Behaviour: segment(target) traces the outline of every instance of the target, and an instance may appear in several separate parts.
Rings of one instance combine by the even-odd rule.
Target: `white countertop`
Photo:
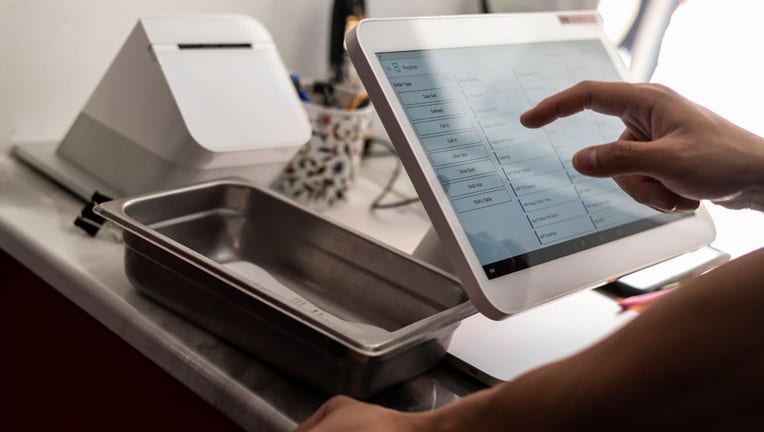
[[[122,262],[123,246],[107,238],[91,238],[72,224],[83,204],[44,178],[6,155],[1,155],[0,163],[0,246],[51,285],[134,347],[248,430],[290,430],[294,424],[283,412],[267,403],[251,389],[263,387],[291,385],[288,381],[269,383],[270,371],[263,371],[261,365],[249,362],[244,355],[207,333],[137,293],[127,280]],[[298,411],[309,411],[320,403],[320,398],[307,396],[303,407],[294,407]],[[258,407],[258,416],[250,415],[253,406]]]
[[[295,424],[319,406],[324,398],[311,392],[136,292],[126,278],[122,261],[123,246],[107,236],[89,237],[71,224],[84,204],[48,180],[9,156],[9,147],[0,145],[0,247],[27,266],[52,286],[210,403],[248,430],[291,430]],[[429,222],[418,205],[400,209],[370,212],[368,206],[380,187],[372,179],[381,171],[370,168],[367,180],[362,178],[347,204],[324,212],[329,216],[406,252],[412,251],[428,228]],[[394,394],[382,395],[378,402],[397,408],[424,409],[444,404],[479,387],[451,376],[439,367],[405,385]],[[764,245],[764,215],[753,211],[733,212],[713,206],[709,209],[718,226],[718,239],[715,246],[736,256]],[[427,396],[423,396],[422,388],[431,389]]]
[[[44,177],[10,156],[7,150],[0,154],[0,247],[40,276],[44,280],[127,342],[247,430],[289,430],[315,410],[325,399],[273,370],[223,341],[141,295],[128,283],[123,266],[123,246],[104,233],[93,239],[72,224],[84,204]],[[385,237],[388,243],[402,250],[412,251],[430,224],[420,209],[412,208],[369,213],[368,204],[380,188],[372,182],[361,180],[351,201],[326,213],[375,237]],[[446,403],[477,388],[474,384],[449,381],[449,389],[441,386],[439,376],[449,372],[434,370],[405,384],[395,392],[419,394],[422,386],[429,389],[428,396],[419,401],[396,394],[383,394],[377,402],[403,409],[425,409]]]

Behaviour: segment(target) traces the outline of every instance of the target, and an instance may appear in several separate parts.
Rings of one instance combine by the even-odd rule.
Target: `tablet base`
[[[446,256],[442,253],[443,247],[437,234],[431,225],[423,238],[415,249],[412,254],[414,257],[424,261],[456,277],[451,264]]]

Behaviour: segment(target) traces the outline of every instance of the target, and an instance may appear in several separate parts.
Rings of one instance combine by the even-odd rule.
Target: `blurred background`
[[[0,0],[0,130],[0,148],[7,148],[10,142],[61,139],[140,16],[218,13],[248,14],[262,21],[270,30],[288,68],[304,77],[321,78],[329,72],[333,0],[135,0],[128,2],[96,0]],[[760,44],[764,37],[764,27],[758,22],[764,14],[764,2],[757,0],[523,0],[367,0],[363,2],[366,16],[372,17],[530,11],[556,9],[597,9],[603,17],[606,33],[621,49],[622,56],[637,80],[663,83],[757,134],[764,135],[761,101],[764,91],[764,72]],[[751,212],[736,216],[760,223],[761,213]],[[745,246],[736,245],[732,249],[746,250]]]
[[[269,28],[289,69],[305,77],[322,78],[329,70],[329,49],[333,0],[136,0],[129,2],[94,0],[0,0],[0,135],[0,141],[57,138],[64,134],[139,17],[176,14],[241,13],[256,17]],[[764,88],[759,42],[764,34],[764,29],[757,21],[764,11],[764,2],[756,0],[687,0],[438,0],[365,0],[365,15],[372,17],[528,11],[555,9],[597,9],[603,17],[606,32],[621,49],[624,60],[634,72],[636,80],[662,82],[757,133],[762,134],[762,125],[755,101]]]

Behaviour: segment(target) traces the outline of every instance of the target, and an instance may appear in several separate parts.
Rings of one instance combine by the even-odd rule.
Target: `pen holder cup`
[[[353,110],[326,106],[306,102],[304,106],[309,116],[312,127],[312,137],[287,164],[274,183],[274,189],[304,205],[318,210],[327,208],[346,200],[348,193],[354,185],[358,172],[365,139],[368,137],[373,116],[373,108],[369,106]]]

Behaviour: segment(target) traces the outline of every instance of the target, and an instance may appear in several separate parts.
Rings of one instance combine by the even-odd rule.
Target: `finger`
[[[611,177],[628,174],[643,174],[656,178],[670,168],[665,165],[670,163],[670,159],[666,159],[664,148],[659,141],[652,141],[644,142],[624,140],[620,140],[612,143],[585,148],[575,153],[572,160],[574,168],[582,174],[595,177]]]
[[[667,188],[660,182],[652,178],[640,175],[617,176],[614,179],[619,186],[636,201],[643,204],[665,213],[689,211],[697,209],[699,205],[699,201],[685,198]]]
[[[294,430],[294,432],[305,432],[310,430],[319,424],[327,416],[332,412],[335,411],[342,406],[354,400],[341,394],[333,397],[320,406],[317,410]]]
[[[637,141],[637,140],[633,134],[627,129],[626,129],[620,134],[619,141]]]
[[[586,109],[591,109],[600,113],[622,117],[629,108],[644,106],[645,91],[634,84],[618,82],[584,81],[547,98],[521,116],[520,120],[523,125],[534,128],[541,127],[561,117],[566,117]]]

